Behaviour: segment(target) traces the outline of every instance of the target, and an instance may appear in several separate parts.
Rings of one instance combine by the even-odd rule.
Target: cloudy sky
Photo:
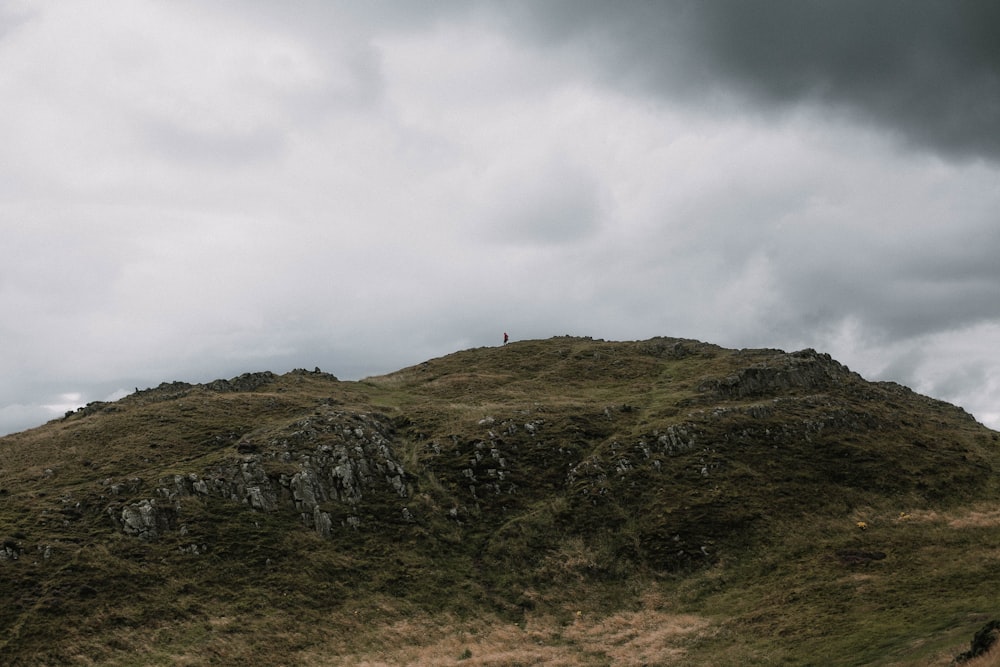
[[[962,406],[987,425],[1000,429],[1000,35],[1000,3],[959,1],[771,0],[644,2],[565,0],[342,2],[322,0],[2,0],[0,18],[0,434],[34,426],[88,402],[175,380],[202,382],[248,371],[319,367],[348,380],[385,372],[457,350],[499,343],[504,330],[515,340],[569,334],[627,341],[661,335],[695,338],[731,347],[817,348],[871,379],[893,380]]]

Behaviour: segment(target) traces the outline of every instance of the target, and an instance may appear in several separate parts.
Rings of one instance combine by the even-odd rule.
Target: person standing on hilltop
[[[508,333],[506,332],[504,332],[503,337],[503,345],[507,345],[509,338]]]

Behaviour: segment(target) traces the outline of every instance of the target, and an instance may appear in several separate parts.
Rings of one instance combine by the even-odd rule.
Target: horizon
[[[493,348],[509,347],[522,343],[545,342],[563,338],[608,343],[629,343],[660,339],[691,341],[711,345],[715,343],[685,337],[669,336],[654,336],[649,338],[629,340],[607,339],[584,335],[563,334],[544,338],[520,339],[511,338],[508,343],[500,342],[493,345],[481,345],[456,350],[380,372],[353,377],[343,376],[330,368],[300,366],[279,370],[264,368],[247,369],[233,374],[201,378],[194,380],[182,378],[164,379],[144,387],[137,385],[131,390],[120,388],[100,399],[93,399],[79,404],[72,402],[59,406],[51,406],[53,416],[46,421],[6,433],[0,433],[0,437],[40,427],[79,411],[93,403],[112,403],[139,392],[154,390],[161,386],[177,382],[198,386],[202,386],[218,380],[231,380],[247,374],[270,372],[279,377],[296,371],[313,372],[317,370],[335,376],[339,382],[359,382],[395,373],[413,367],[461,353]],[[813,348],[803,348],[796,350],[786,350],[772,347],[730,348],[719,346],[723,349],[737,351],[766,350],[791,354]],[[995,431],[1000,430],[986,423],[970,412],[977,422]],[[895,382],[891,380],[874,380],[859,373],[866,382]],[[858,372],[832,355],[833,360],[853,372]],[[918,394],[935,398],[906,385],[897,383]],[[812,350],[821,354],[830,354],[821,350]],[[950,403],[968,412],[963,406]]]

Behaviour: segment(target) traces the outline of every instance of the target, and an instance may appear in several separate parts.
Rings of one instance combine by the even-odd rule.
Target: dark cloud
[[[1000,4],[979,2],[867,2],[860,0],[834,3],[796,0],[705,3],[701,49],[727,79],[747,88],[752,95],[781,105],[806,100],[842,107],[903,134],[911,142],[950,154],[1000,158],[1000,134],[994,130],[1000,120],[1000,48],[996,35],[1000,25]]]
[[[678,334],[734,347],[816,347],[868,376],[894,379],[961,404],[999,425],[996,350],[1000,340],[997,109],[997,13],[987,2],[638,1],[546,0],[412,2],[347,0],[91,2],[30,3],[32,14],[15,17],[0,7],[0,96],[18,103],[0,107],[0,230],[0,343],[0,433],[58,416],[82,403],[176,379],[200,382],[252,370],[320,367],[348,380],[385,372],[459,349],[499,343],[504,329],[516,340],[570,334],[622,339]]]
[[[591,59],[606,82],[629,88],[643,88],[669,98],[702,104],[740,105],[740,98],[762,108],[780,109],[805,103],[854,116],[897,134],[904,142],[957,158],[1000,160],[1000,45],[1000,4],[967,0],[948,2],[936,0],[872,2],[865,0],[822,2],[811,0],[726,0],[710,2],[525,2],[509,15],[538,47],[570,49]]]

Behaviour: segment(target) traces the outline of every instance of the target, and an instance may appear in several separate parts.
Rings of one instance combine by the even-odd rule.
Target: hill
[[[998,436],[960,409],[893,384],[869,382],[828,356],[814,351],[730,350],[697,341],[665,338],[629,343],[562,337],[462,351],[379,377],[346,383],[322,371],[260,372],[205,384],[165,383],[110,403],[94,403],[39,428],[0,438],[0,662],[9,665],[268,664],[307,665],[394,664],[514,665],[743,664],[945,665],[965,649],[976,630],[998,615],[1000,505]]]

